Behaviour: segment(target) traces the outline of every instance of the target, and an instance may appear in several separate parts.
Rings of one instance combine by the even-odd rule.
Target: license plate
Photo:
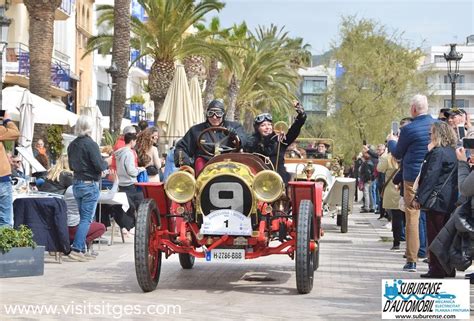
[[[237,262],[244,261],[245,259],[245,250],[243,249],[215,249],[210,251],[206,252],[206,261],[213,262]]]

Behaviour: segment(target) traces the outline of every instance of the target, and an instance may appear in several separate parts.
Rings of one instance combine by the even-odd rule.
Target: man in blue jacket
[[[420,211],[415,209],[412,204],[415,194],[413,186],[416,179],[420,171],[421,165],[428,150],[427,146],[430,142],[430,130],[431,126],[436,120],[431,117],[428,113],[428,104],[427,97],[423,95],[417,94],[410,100],[410,113],[413,119],[411,123],[401,128],[399,137],[390,134],[388,144],[393,156],[397,159],[402,161],[404,189],[404,199],[406,207],[405,215],[406,221],[406,262],[403,271],[416,272],[416,265],[420,244],[419,225]]]

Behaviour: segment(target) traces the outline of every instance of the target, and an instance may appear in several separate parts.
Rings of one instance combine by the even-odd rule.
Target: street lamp
[[[7,18],[4,14],[7,9],[8,9],[7,4],[6,2],[4,7],[0,7],[0,26],[1,30],[0,37],[0,109],[3,109],[2,93],[3,85],[3,53],[8,43],[8,29],[10,25],[11,21],[11,19]]]
[[[447,61],[448,75],[451,82],[451,108],[454,108],[456,104],[455,99],[456,80],[459,76],[459,65],[462,58],[463,54],[456,52],[456,44],[450,44],[451,48],[449,54],[444,53],[444,57]]]
[[[111,81],[108,86],[109,86],[111,92],[110,105],[110,118],[109,129],[110,133],[114,133],[115,124],[114,113],[115,108],[114,107],[114,94],[116,82],[115,84],[114,80],[115,76],[118,71],[118,69],[115,63],[115,62],[112,61],[111,66],[105,69],[105,70],[110,76],[111,77]]]

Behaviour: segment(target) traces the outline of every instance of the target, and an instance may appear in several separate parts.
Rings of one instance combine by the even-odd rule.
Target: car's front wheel
[[[159,213],[155,201],[151,199],[147,199],[141,203],[137,212],[137,216],[135,232],[135,267],[138,284],[144,292],[149,292],[154,290],[157,286],[160,276],[162,261],[162,252],[156,247],[155,232],[159,230]]]

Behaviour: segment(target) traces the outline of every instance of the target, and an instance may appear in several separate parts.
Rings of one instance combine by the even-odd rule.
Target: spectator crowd
[[[401,251],[401,242],[406,242],[404,271],[416,273],[418,260],[422,260],[430,266],[428,272],[419,276],[423,278],[434,278],[455,277],[455,270],[463,271],[470,267],[473,249],[474,213],[474,173],[472,169],[474,165],[474,146],[467,142],[474,140],[474,128],[471,123],[470,116],[465,110],[457,108],[442,109],[437,120],[428,114],[428,101],[425,95],[415,95],[411,100],[409,108],[410,117],[402,119],[399,123],[399,131],[390,133],[384,143],[376,146],[364,144],[360,153],[354,160],[351,171],[356,179],[358,188],[363,193],[361,213],[377,213],[379,219],[387,219],[389,223],[384,226],[392,230],[393,238],[392,251]],[[467,277],[474,281],[473,275],[468,273]],[[467,144],[472,148],[466,148],[462,146]]]

